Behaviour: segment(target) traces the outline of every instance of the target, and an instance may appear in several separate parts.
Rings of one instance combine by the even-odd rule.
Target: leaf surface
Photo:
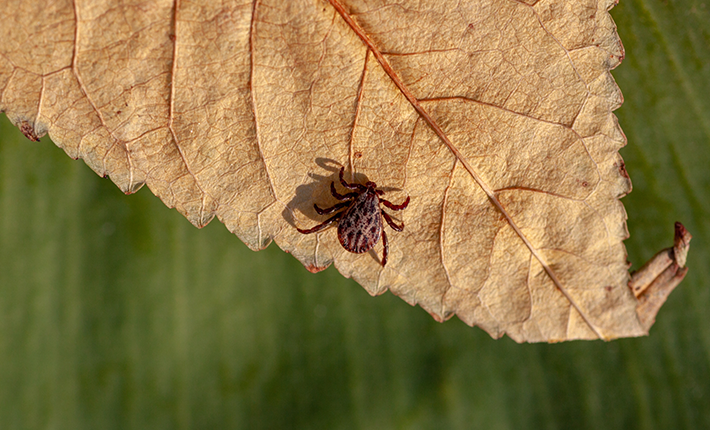
[[[51,6],[24,4],[5,8],[2,19],[20,23],[21,31],[5,31],[0,63],[0,108],[31,137],[46,133],[72,157],[83,159],[100,175],[108,175],[125,193],[136,192],[144,183],[169,206],[176,208],[197,226],[205,226],[215,215],[252,249],[263,249],[273,240],[314,272],[332,264],[376,295],[389,290],[443,320],[455,315],[497,337],[507,333],[518,342],[638,336],[645,333],[636,313],[637,301],[627,286],[625,210],[618,199],[631,189],[618,150],[626,141],[612,112],[623,100],[609,72],[625,55],[609,13],[612,2],[592,0],[561,2],[343,2],[267,0],[237,3],[164,2],[127,4],[54,2]],[[394,203],[411,196],[409,208],[397,214],[406,226],[402,233],[389,231],[390,253],[388,266],[380,267],[381,243],[367,255],[350,254],[340,246],[334,228],[306,237],[295,230],[322,222],[312,206],[335,203],[328,189],[343,164],[351,181],[375,180]]]

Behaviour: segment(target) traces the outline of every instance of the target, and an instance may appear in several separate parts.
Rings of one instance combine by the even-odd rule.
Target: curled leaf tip
[[[675,231],[674,246],[660,251],[638,270],[631,275],[629,286],[638,300],[637,314],[642,325],[647,332],[654,323],[658,312],[670,294],[684,278],[689,269],[685,265],[689,248],[689,243],[692,236],[680,222],[675,222]]]

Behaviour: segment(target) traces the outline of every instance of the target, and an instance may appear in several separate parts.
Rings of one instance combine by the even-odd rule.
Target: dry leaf
[[[609,72],[625,55],[608,11],[613,0],[487,1],[392,1],[298,0],[117,2],[97,1],[13,2],[1,9],[0,106],[30,139],[49,132],[55,143],[130,194],[143,185],[200,227],[216,216],[255,251],[274,241],[314,272],[334,262],[343,275],[354,278],[373,295],[391,291],[443,321],[453,315],[498,337],[506,333],[518,342],[639,336],[647,331],[637,315],[637,300],[627,286],[625,210],[618,199],[631,189],[618,150],[626,141],[612,113],[623,99]],[[406,230],[390,234],[390,258],[384,270],[380,265],[381,243],[368,254],[349,254],[339,245],[334,228],[308,237],[295,230],[322,221],[311,205],[334,202],[328,189],[342,163],[355,181],[375,180],[394,202],[411,195],[411,205],[399,214]]]

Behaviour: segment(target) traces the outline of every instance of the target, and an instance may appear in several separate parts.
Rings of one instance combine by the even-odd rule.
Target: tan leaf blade
[[[205,226],[215,215],[255,251],[274,241],[314,272],[334,263],[343,275],[354,278],[373,295],[391,291],[443,321],[453,315],[498,337],[506,333],[518,342],[639,336],[648,331],[637,315],[637,300],[627,286],[625,210],[618,199],[631,189],[618,150],[626,141],[612,113],[623,100],[609,72],[625,55],[608,12],[614,2],[595,0],[532,2],[276,0],[131,3],[99,1],[7,6],[0,20],[17,23],[11,28],[3,25],[0,53],[0,106],[30,139],[46,133],[72,157],[84,159],[99,175],[107,175],[128,194],[145,184],[170,207],[175,207],[197,226]],[[325,208],[335,203],[329,188],[342,164],[350,181],[376,181],[396,203],[411,195],[410,207],[396,214],[405,225],[403,233],[389,230],[390,256],[384,269],[379,262],[383,244],[366,254],[351,254],[340,246],[334,229],[303,236],[294,227],[310,227],[325,220],[312,209],[315,202]]]

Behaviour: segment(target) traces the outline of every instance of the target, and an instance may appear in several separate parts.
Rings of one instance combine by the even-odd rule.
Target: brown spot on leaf
[[[622,160],[618,166],[619,173],[624,177],[628,179],[629,177],[627,170],[626,172],[625,164]]]
[[[313,273],[317,273],[322,271],[326,269],[328,267],[326,266],[306,265],[305,264],[305,268],[310,272]]]
[[[36,134],[34,130],[34,128],[30,123],[26,121],[22,121],[20,125],[20,130],[23,134],[26,137],[30,140],[36,142],[40,140],[38,136]]]

